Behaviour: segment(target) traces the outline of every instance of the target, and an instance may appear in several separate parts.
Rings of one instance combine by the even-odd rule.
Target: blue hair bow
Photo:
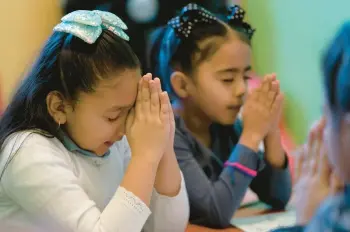
[[[102,11],[96,10],[91,11],[85,10],[79,10],[70,13],[64,16],[61,20],[62,22],[55,26],[53,30],[56,31],[68,33],[73,35],[77,37],[90,44],[94,44],[101,34],[103,29],[106,29],[114,33],[114,34],[127,41],[129,40],[129,36],[122,30],[127,30],[126,24],[117,16],[109,12]]]

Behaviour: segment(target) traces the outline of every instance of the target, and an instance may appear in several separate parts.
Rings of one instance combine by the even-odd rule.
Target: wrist
[[[272,167],[277,168],[282,168],[285,166],[286,162],[286,157],[285,152],[282,146],[281,139],[281,137],[279,129],[275,129],[277,130],[273,130],[268,133],[264,140],[265,152],[265,158],[266,160]]]
[[[175,153],[173,145],[172,145],[168,147],[165,151],[164,155],[167,156],[175,156]]]
[[[177,196],[181,188],[181,173],[175,154],[174,149],[167,149],[159,164],[157,171],[157,173],[154,186],[156,190],[159,194],[171,197]]]
[[[277,126],[276,128],[271,129],[267,134],[265,138],[265,140],[267,139],[276,138],[280,139],[281,135],[280,134],[280,130]]]
[[[260,142],[262,141],[262,137],[255,133],[248,133],[244,131],[243,132],[239,140],[239,143],[255,151],[256,153],[259,149]]]
[[[149,151],[142,151],[144,152],[134,151],[132,149],[131,154],[131,160],[136,162],[139,163],[143,163],[146,165],[150,165],[150,167],[158,167],[159,164],[163,156],[161,155],[156,154],[155,152]]]

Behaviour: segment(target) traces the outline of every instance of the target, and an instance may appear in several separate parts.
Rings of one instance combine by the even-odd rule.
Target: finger
[[[322,142],[318,140],[316,140],[314,146],[314,153],[315,151],[313,159],[314,161],[314,165],[313,174],[315,174],[316,173],[318,168],[320,168],[321,158],[322,160],[322,156],[321,154],[325,151],[320,150],[323,149]]]
[[[174,142],[175,125],[175,120],[173,111],[171,103],[170,98],[168,98],[168,102],[169,116],[170,133],[170,139],[172,139],[172,141],[170,141],[171,146],[173,146]]]
[[[267,97],[268,91],[270,87],[269,88],[270,83],[269,82],[268,75],[266,75],[263,79],[262,83],[261,84],[260,88],[257,89],[257,101],[262,105],[267,105]]]
[[[275,91],[273,92],[279,93],[280,91],[280,81],[279,80],[276,80],[272,81],[270,92],[271,91]]]
[[[169,121],[172,127],[173,127],[173,132],[175,128],[175,122],[174,115],[170,99],[168,96],[168,101],[169,117]]]
[[[329,163],[327,152],[322,142],[321,144],[321,154],[318,171],[319,178],[320,178],[326,182],[329,183],[330,179],[331,171],[331,167]]]
[[[151,80],[149,81],[151,100],[151,104],[150,109],[152,114],[157,115],[159,115],[160,107],[160,103],[158,89],[156,85],[155,81]]]
[[[129,112],[127,117],[126,124],[126,131],[128,135],[128,131],[129,132],[132,125],[134,121],[135,115],[135,108],[132,108]]]
[[[316,131],[317,130],[313,129],[309,131],[307,142],[307,156],[304,158],[309,161],[310,161],[314,155],[315,151],[315,145],[316,135]]]
[[[316,132],[324,129],[326,124],[326,120],[325,116],[322,116],[321,118],[313,123],[310,129],[310,131],[315,131],[313,132],[318,133]]]
[[[162,92],[160,95],[160,118],[163,123],[169,123],[169,110],[170,112],[169,105],[169,97],[167,93],[168,92]]]
[[[150,113],[150,94],[149,81],[143,79],[142,82],[141,95],[142,93],[142,113],[145,114],[145,115]]]
[[[324,129],[326,125],[326,121],[327,123],[326,118],[323,114],[320,120],[320,125],[321,129]]]
[[[303,161],[301,165],[301,168],[300,177],[306,175],[310,175],[311,171],[310,171],[312,168],[314,164],[312,159],[309,159],[309,151],[308,146],[306,143],[304,146],[303,157]]]
[[[156,85],[158,93],[160,94],[162,92],[161,83],[159,78],[155,78],[154,81]]]
[[[321,150],[324,149],[322,137],[323,133],[323,131],[317,130],[313,133],[314,138],[313,138],[312,150],[312,154],[310,155],[310,159],[311,159],[313,164],[311,172],[313,173],[311,174],[315,174],[320,167],[321,159],[322,159],[321,154],[325,151]]]
[[[303,168],[304,159],[305,153],[305,145],[303,145],[295,151],[293,156],[296,162],[295,161],[294,167],[294,171],[295,181],[296,183],[299,179],[301,175]]]
[[[140,115],[141,114],[142,98],[142,83],[143,79],[141,78],[138,83],[137,98],[136,97],[135,109],[135,113],[136,115]]]
[[[267,93],[269,91],[271,82],[271,74],[268,74],[264,76],[263,81],[261,87],[262,85],[261,89],[261,92],[263,92]]]
[[[272,85],[273,76],[270,74],[268,75],[266,75],[262,84],[261,90],[259,93],[259,102],[266,107],[270,108],[273,102],[269,98],[269,93],[271,89]],[[273,99],[275,98],[275,94],[272,93],[270,97]]]
[[[284,95],[283,93],[279,93],[276,97],[271,107],[271,113],[274,117],[276,114],[280,114],[281,110],[282,111],[284,99]],[[280,118],[276,119],[279,120],[280,120]]]
[[[344,181],[342,181],[340,177],[337,175],[335,171],[333,171],[331,175],[331,194],[334,195],[342,191],[343,189],[344,191],[345,186]]]
[[[271,87],[268,93],[267,98],[269,103],[269,107],[272,107],[272,105],[275,99],[279,92],[279,83],[278,81],[274,81],[271,83]]]
[[[148,73],[143,76],[143,80],[148,81],[152,80],[152,74],[150,73]]]

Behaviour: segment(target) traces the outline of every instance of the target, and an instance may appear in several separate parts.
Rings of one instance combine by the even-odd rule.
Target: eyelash
[[[244,80],[251,80],[253,78],[249,76],[244,76]]]
[[[223,82],[227,83],[231,83],[234,79],[224,79]],[[244,80],[246,81],[251,79],[251,77],[249,76],[244,76]]]
[[[109,122],[114,122],[121,116],[118,115],[117,117],[113,118],[107,118]]]
[[[108,121],[112,123],[113,122],[117,121],[124,113],[128,114],[130,110],[131,109],[126,109],[128,110],[123,110],[123,112],[121,112],[114,118],[107,118]]]

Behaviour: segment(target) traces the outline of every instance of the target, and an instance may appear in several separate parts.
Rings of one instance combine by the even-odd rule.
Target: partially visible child
[[[297,226],[290,228],[280,229],[276,231],[305,231],[309,232],[322,231],[327,231],[341,232],[350,231],[350,159],[349,155],[350,147],[350,36],[350,21],[347,21],[339,30],[325,54],[322,65],[323,73],[325,116],[319,123],[315,130],[311,131],[310,138],[307,144],[300,154],[298,164],[298,181],[296,185],[296,194]]]
[[[223,228],[230,227],[231,218],[241,202],[248,188],[252,189],[262,201],[277,209],[284,209],[291,195],[291,179],[286,155],[282,148],[278,126],[282,109],[283,95],[279,90],[279,83],[274,75],[267,75],[264,79],[262,85],[247,97],[247,83],[251,68],[251,40],[254,31],[249,24],[243,21],[244,11],[238,6],[230,7],[226,18],[222,21],[203,8],[195,4],[188,4],[179,15],[169,21],[167,25],[155,33],[154,45],[150,50],[150,66],[153,73],[161,78],[164,88],[172,94],[176,117],[175,152],[185,179],[190,202],[190,223],[215,228]],[[243,121],[238,119],[238,114],[244,102]],[[265,153],[258,152],[260,142],[265,142]]]
[[[186,191],[173,149],[173,142],[175,126],[173,114],[167,93],[161,91],[159,79],[153,79],[149,74],[140,79],[141,73],[139,61],[127,42],[128,38],[124,31],[127,27],[118,17],[108,12],[96,11],[76,11],[63,17],[62,22],[54,28],[54,32],[48,40],[32,70],[16,92],[2,116],[0,123],[0,231],[9,231],[108,232],[125,231],[129,232],[160,231],[183,232],[188,222],[189,207]]]

